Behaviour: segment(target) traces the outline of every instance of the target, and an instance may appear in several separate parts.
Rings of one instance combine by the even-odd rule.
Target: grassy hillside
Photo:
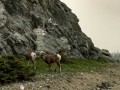
[[[81,59],[73,58],[69,58],[67,61],[63,62],[61,62],[61,66],[62,72],[83,72],[88,71],[89,73],[89,71],[101,69],[109,65],[109,64],[105,59],[93,60]],[[48,66],[45,62],[40,59],[37,59],[37,73],[47,73],[48,71]],[[56,66],[56,63],[52,64],[52,70],[54,70]]]
[[[16,58],[18,57],[7,55],[9,56],[1,57],[0,60],[0,83],[12,82],[22,80],[27,80],[34,76],[34,75],[39,74],[45,74],[52,73],[53,75],[53,71],[48,71],[48,66],[44,61],[39,58],[36,59],[37,66],[36,68],[38,69],[34,70],[33,67],[33,65],[31,61],[30,60],[30,65],[28,68],[27,64],[27,60],[26,62],[25,58]],[[62,71],[60,72],[65,73],[70,73],[83,72],[87,72],[85,71],[89,72],[98,70],[106,67],[110,65],[109,64],[105,59],[93,60],[81,59],[69,58],[69,59],[63,62],[61,62],[61,67]],[[56,66],[56,63],[52,64],[52,70],[54,70]]]

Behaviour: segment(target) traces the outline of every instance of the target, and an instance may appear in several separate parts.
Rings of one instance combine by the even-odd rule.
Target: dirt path
[[[83,72],[74,74],[65,73],[62,73],[58,75],[59,74],[50,74],[38,75],[37,78],[39,77],[41,77],[39,78],[44,77],[43,80],[36,80],[33,82],[23,82],[23,86],[25,87],[25,90],[120,90],[120,67],[116,66],[118,67],[109,68],[102,70],[101,70],[97,72],[92,71],[88,73],[89,72],[81,73]],[[0,87],[0,90],[20,90],[19,87],[21,83],[16,83],[9,85]]]

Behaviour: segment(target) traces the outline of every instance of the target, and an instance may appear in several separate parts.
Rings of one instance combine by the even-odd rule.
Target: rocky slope
[[[80,21],[74,13],[72,13],[71,9],[59,0],[1,0],[0,3],[0,55],[12,54],[17,55],[23,55],[28,48],[30,48],[34,51],[36,52],[40,52],[42,50],[49,53],[59,53],[59,51],[63,48],[64,48],[66,52],[65,53],[68,57],[72,57],[87,58],[97,59],[100,57],[104,57],[108,59],[109,60],[113,60],[108,50],[100,50],[99,48],[95,47],[90,37],[87,37],[85,33],[83,33],[78,23]]]

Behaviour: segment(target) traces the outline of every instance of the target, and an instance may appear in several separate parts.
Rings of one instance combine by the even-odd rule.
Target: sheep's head
[[[23,53],[26,59],[29,60],[31,57],[31,52],[33,51],[27,51]]]
[[[43,52],[42,50],[39,55],[40,59],[41,57],[42,59],[45,54],[44,50]]]

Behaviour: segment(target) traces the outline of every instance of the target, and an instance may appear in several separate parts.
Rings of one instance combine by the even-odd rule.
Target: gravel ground
[[[8,85],[2,86],[1,85],[0,90],[20,90],[20,85],[22,84],[24,86],[24,90],[120,90],[120,67],[116,66],[118,67],[108,68],[103,70],[97,71],[86,72],[76,73],[55,73],[43,74],[37,75],[35,76],[33,81],[29,82],[28,81],[24,81],[21,83],[13,83]]]

